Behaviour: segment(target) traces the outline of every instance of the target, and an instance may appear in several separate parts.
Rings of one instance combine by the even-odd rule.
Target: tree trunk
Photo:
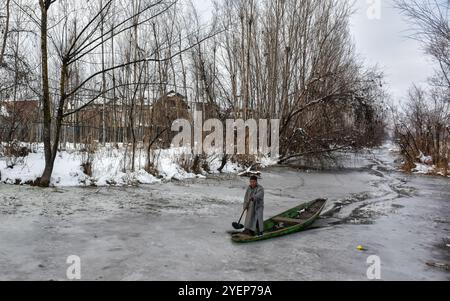
[[[53,171],[52,149],[51,140],[51,123],[52,121],[50,93],[49,88],[48,59],[47,34],[47,18],[48,6],[45,0],[40,0],[41,20],[40,28],[41,32],[41,58],[42,94],[43,116],[43,139],[44,145],[45,167],[44,171],[41,177],[37,182],[40,187],[48,187],[50,183],[51,175]]]
[[[10,0],[7,0],[6,3],[6,22],[3,36],[2,47],[0,51],[0,66],[4,65],[3,64],[3,61],[6,48],[7,40],[9,31],[10,15]]]

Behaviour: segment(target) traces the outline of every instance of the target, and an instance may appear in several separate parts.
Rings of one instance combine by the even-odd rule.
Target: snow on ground
[[[41,176],[45,165],[44,154],[40,152],[38,153],[31,153],[26,157],[22,159],[12,168],[7,167],[8,164],[6,159],[0,160],[0,165],[1,181],[10,184],[26,183],[32,181]],[[80,165],[81,159],[80,155],[67,153],[68,152],[60,152],[55,161],[55,165],[52,179],[52,183],[56,186],[77,186],[88,178],[83,172]]]
[[[445,176],[443,169],[439,169],[436,165],[433,164],[433,157],[420,152],[419,156],[417,158],[418,162],[415,163],[415,167],[411,171],[412,173],[420,175],[434,175]],[[387,149],[394,155],[400,153],[400,148],[396,145],[391,142],[387,142],[382,148]],[[399,171],[402,169],[398,168],[396,169]],[[450,162],[449,164],[449,170],[450,168]],[[447,177],[450,177],[448,174]]]
[[[278,164],[278,158],[272,158],[269,156],[264,156],[259,160],[260,162],[262,167],[266,167],[273,166]]]
[[[388,151],[392,153],[396,153],[400,151],[400,150],[399,146],[390,140],[386,142],[385,142],[383,146],[382,147],[386,149],[388,149]]]
[[[433,160],[432,156],[427,156],[421,152],[417,159],[419,159],[420,162],[424,164],[432,164]]]
[[[433,160],[431,156],[427,156],[421,152],[420,151],[420,155],[416,158],[420,161],[417,163],[415,163],[415,168],[412,169],[412,172],[418,174],[424,174],[426,175],[431,174],[435,172],[436,166],[432,165]]]
[[[415,168],[412,169],[412,172],[417,174],[430,175],[434,175],[445,176],[443,169],[438,168],[437,166],[433,164],[433,160],[432,156],[427,156],[422,153],[421,153],[419,157],[417,159],[421,162],[419,163],[415,163]],[[449,166],[450,168],[450,163]]]
[[[426,175],[434,173],[436,167],[434,166],[427,165],[422,163],[415,163],[416,167],[411,171],[414,173],[420,174],[424,174]]]
[[[92,155],[78,149],[72,145],[66,145],[66,148],[58,153],[50,185],[61,187],[88,186],[116,186],[158,183],[162,180],[182,180],[196,178],[204,178],[207,173],[195,174],[187,171],[182,168],[184,155],[189,159],[189,155],[186,149],[180,148],[175,148],[154,151],[152,160],[158,176],[148,173],[145,169],[147,162],[147,154],[141,150],[136,151],[135,166],[135,172],[131,172],[131,150],[126,152],[124,146],[117,148],[107,146],[98,148]],[[45,164],[43,146],[39,143],[31,148],[33,152],[24,158],[19,158],[13,165],[8,157],[0,157],[0,181],[7,184],[24,184],[32,182],[42,175]],[[206,160],[212,173],[216,173],[221,164],[221,156],[212,156]],[[242,170],[238,163],[227,162],[222,172],[227,173],[236,173]],[[83,171],[82,162],[92,162],[92,176],[86,175]],[[264,159],[267,165],[269,165],[268,159]]]
[[[157,163],[157,170],[159,171],[160,175],[167,179],[177,179],[179,180],[184,179],[195,178],[198,176],[185,170],[180,166],[180,160],[185,156],[189,156],[187,150],[182,148],[172,148],[165,150],[157,150],[155,155],[158,158]]]

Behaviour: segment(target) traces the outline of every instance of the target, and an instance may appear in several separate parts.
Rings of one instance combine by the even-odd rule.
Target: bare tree
[[[434,77],[429,80],[431,89],[425,90],[413,85],[409,92],[408,102],[402,112],[394,114],[396,138],[404,158],[404,168],[411,171],[417,163],[432,165],[446,175],[448,171],[450,140],[448,125],[450,121],[450,113],[449,109],[450,101],[450,24],[449,20],[450,2],[445,0],[435,0],[415,1],[397,0],[396,5],[414,26],[411,37],[421,42],[426,52],[437,64],[438,68]]]
[[[438,64],[440,69],[440,76],[449,89],[450,87],[450,22],[449,18],[450,4],[449,0],[397,0],[396,5],[415,27],[412,30],[411,37],[422,43],[425,48],[426,53],[433,57]]]
[[[382,73],[366,70],[357,61],[349,33],[348,21],[352,11],[348,3],[335,1],[269,1],[265,2],[249,1],[220,1],[215,2],[217,22],[231,28],[218,38],[218,47],[211,47],[202,53],[202,61],[215,59],[218,72],[214,76],[214,86],[218,87],[216,98],[223,99],[227,110],[233,112],[232,117],[277,118],[281,120],[281,145],[282,161],[308,154],[320,154],[329,153],[344,146],[351,148],[380,142],[380,134],[375,136],[374,132],[383,132],[384,125],[382,113]],[[369,126],[361,127],[361,119]],[[373,137],[372,141],[363,137]]]
[[[114,0],[102,2],[99,9],[92,8],[95,13],[84,25],[79,31],[69,30],[70,36],[57,47],[58,58],[60,62],[59,71],[59,86],[56,103],[54,129],[52,138],[52,121],[50,91],[48,80],[48,53],[47,38],[48,34],[47,23],[49,10],[54,1],[41,1],[41,28],[43,108],[44,112],[44,139],[46,166],[43,174],[37,184],[45,187],[49,185],[54,163],[57,153],[63,120],[89,106],[108,92],[101,87],[98,92],[86,98],[80,106],[66,110],[66,102],[73,96],[87,90],[93,91],[97,90],[94,82],[96,78],[118,69],[134,67],[133,78],[124,82],[123,86],[135,86],[133,93],[127,98],[130,100],[129,123],[132,134],[133,146],[136,142],[136,136],[134,130],[136,97],[138,93],[144,68],[138,69],[137,66],[151,62],[169,62],[175,57],[208,39],[217,33],[211,33],[203,38],[193,45],[188,45],[178,52],[170,53],[164,57],[156,58],[156,51],[150,51],[138,55],[140,46],[136,44],[137,38],[137,27],[152,21],[172,9],[176,2],[167,2],[162,0],[150,2],[146,1],[136,6],[130,15],[126,15],[108,30],[99,30],[104,22],[104,15],[110,13]],[[129,51],[134,50],[134,54],[128,59],[121,63],[95,71],[88,75],[77,85],[68,89],[67,85],[72,65],[91,55],[113,36],[126,32],[134,32],[134,44],[129,46]],[[77,16],[75,16],[74,24],[76,24]],[[133,147],[133,160],[134,158],[134,145]],[[165,47],[170,48],[172,44]]]
[[[6,0],[5,6],[4,11],[5,9],[5,15],[4,17],[5,19],[3,28],[1,28],[1,32],[3,33],[2,40],[1,39],[2,44],[0,46],[0,66],[2,66],[4,62],[4,58],[6,47],[9,32],[10,16],[11,16],[10,12],[10,8],[11,0]]]
[[[17,42],[15,28],[3,32],[2,38],[8,41],[0,45],[8,64],[16,63],[21,72],[15,73],[10,69],[8,80],[0,83],[0,96],[26,95],[29,90],[40,99],[40,113],[46,165],[43,173],[37,184],[45,187],[49,185],[57,154],[63,143],[70,140],[78,144],[124,142],[123,171],[136,171],[141,141],[147,143],[145,151],[149,160],[151,148],[157,147],[160,140],[171,140],[169,128],[155,129],[152,104],[170,91],[179,92],[203,109],[205,117],[224,120],[228,118],[272,118],[281,120],[281,162],[287,162],[305,156],[326,157],[335,150],[368,146],[380,142],[384,130],[382,75],[378,70],[363,67],[356,58],[349,32],[349,20],[351,8],[346,1],[311,0],[293,1],[215,1],[212,21],[206,23],[196,11],[195,6],[173,0],[95,0],[86,2],[63,0],[10,0],[5,3],[11,21],[19,12],[27,17],[26,30],[36,34],[39,40],[30,33],[30,42],[24,43]],[[31,74],[41,73],[38,81],[33,77],[21,78],[22,73]],[[25,58],[24,53],[39,53],[39,58]],[[27,47],[33,48],[37,41],[41,51],[29,51]],[[222,161],[224,166],[229,158],[225,155]]]

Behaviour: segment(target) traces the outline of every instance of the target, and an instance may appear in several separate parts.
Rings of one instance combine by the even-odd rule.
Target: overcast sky
[[[385,73],[387,85],[392,96],[397,101],[401,101],[406,95],[408,89],[414,83],[421,85],[426,83],[427,79],[433,75],[433,70],[432,63],[428,57],[424,55],[420,43],[407,37],[411,27],[397,9],[393,7],[393,0],[381,0],[381,9],[378,16],[370,10],[370,4],[375,0],[357,0],[355,6],[357,10],[352,19],[352,32],[358,53],[365,59],[368,64],[377,64]]]
[[[386,86],[395,103],[401,102],[405,97],[413,82],[420,85],[425,85],[427,80],[433,73],[432,63],[428,57],[424,55],[419,42],[418,42],[407,37],[411,27],[397,9],[393,7],[393,0],[345,0],[354,3],[356,11],[351,20],[351,29],[358,54],[365,61],[368,66],[378,65],[385,74],[385,78]],[[193,0],[193,1],[203,17],[209,16],[212,8],[209,0]],[[380,9],[378,12],[376,3],[380,3]]]

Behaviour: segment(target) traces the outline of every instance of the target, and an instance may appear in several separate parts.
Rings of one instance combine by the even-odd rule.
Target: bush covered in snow
[[[409,97],[409,101],[402,113],[395,114],[395,134],[397,143],[404,161],[403,167],[405,170],[423,174],[436,174],[448,176],[450,167],[450,129],[448,125],[450,122],[450,105],[447,94],[439,89],[435,89],[430,92],[425,91],[418,87],[414,87],[410,90]]]

